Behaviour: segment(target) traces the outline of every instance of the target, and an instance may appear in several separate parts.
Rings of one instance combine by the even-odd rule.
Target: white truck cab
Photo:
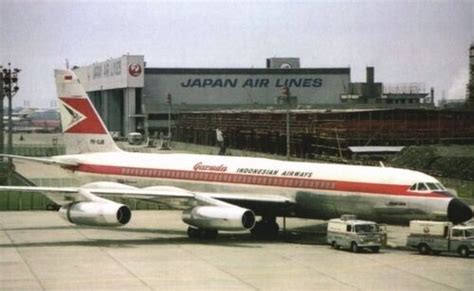
[[[382,243],[382,236],[377,223],[371,221],[357,220],[355,216],[351,215],[343,215],[341,218],[329,220],[327,228],[327,241],[332,247],[337,249],[341,247],[350,249],[355,253],[359,252],[361,248],[368,248],[374,252],[378,252]]]

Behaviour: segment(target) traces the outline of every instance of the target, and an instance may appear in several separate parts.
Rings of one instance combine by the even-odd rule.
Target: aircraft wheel
[[[336,242],[334,241],[331,242],[331,247],[334,248],[336,248]]]
[[[218,230],[204,229],[202,230],[201,231],[201,238],[206,239],[216,239],[218,235]]]
[[[267,220],[263,220],[256,222],[255,226],[251,229],[251,233],[256,236],[260,238],[273,238],[277,236],[278,236],[279,230],[279,225],[276,223],[275,218]]]
[[[194,239],[199,238],[200,236],[200,230],[196,228],[190,227],[188,227],[187,233],[189,238]]]
[[[210,229],[201,229],[192,227],[188,227],[187,234],[188,232],[188,237],[192,239],[216,239],[218,235],[218,230]]]
[[[56,204],[49,204],[46,206],[46,210],[51,211],[58,211],[60,208],[60,206]]]
[[[469,249],[467,247],[463,246],[464,247],[460,247],[458,251],[459,254],[463,257],[469,257],[470,253]]]
[[[425,244],[421,244],[418,246],[418,250],[420,254],[429,254],[430,250],[429,246]]]
[[[372,247],[371,250],[375,253],[379,253],[380,249],[379,247]]]
[[[351,247],[351,251],[355,253],[358,253],[359,252],[359,248],[356,242],[352,242]]]

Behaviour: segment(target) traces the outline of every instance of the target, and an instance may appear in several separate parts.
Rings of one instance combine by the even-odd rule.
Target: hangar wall
[[[167,110],[166,95],[171,94],[173,104],[214,105],[224,104],[245,105],[259,104],[270,105],[277,104],[277,98],[282,95],[282,87],[288,86],[292,96],[297,96],[297,104],[341,104],[340,96],[345,93],[350,83],[350,68],[318,69],[181,69],[159,68],[146,68],[145,73],[145,80],[144,95],[148,112],[159,112]]]

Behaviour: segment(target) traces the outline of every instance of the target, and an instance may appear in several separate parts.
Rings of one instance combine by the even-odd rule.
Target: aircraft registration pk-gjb
[[[391,223],[406,224],[412,219],[427,220],[449,220],[456,224],[472,219],[472,209],[448,191],[437,179],[420,172],[397,168],[282,161],[258,158],[169,153],[156,154],[124,152],[117,147],[78,79],[72,71],[56,70],[55,77],[60,104],[61,120],[66,148],[66,155],[41,158],[14,156],[9,157],[49,164],[56,164],[79,175],[94,176],[95,180],[105,180],[86,184],[80,187],[23,187],[5,186],[0,189],[43,193],[61,207],[59,211],[61,216],[72,223],[97,226],[119,226],[128,223],[132,213],[127,206],[104,198],[108,196],[118,196],[160,202],[165,201],[169,198],[190,200],[189,208],[183,211],[183,221],[189,225],[188,231],[189,237],[215,237],[219,230],[233,231],[250,229],[252,233],[264,235],[275,235],[279,228],[275,220],[277,216],[322,219],[334,218],[349,213],[365,219]],[[133,182],[135,186],[154,185],[141,188],[117,182]],[[262,220],[256,221],[256,216],[260,216]]]

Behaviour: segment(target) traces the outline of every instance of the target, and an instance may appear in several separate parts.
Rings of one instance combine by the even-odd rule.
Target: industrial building
[[[409,90],[388,91],[385,95],[383,84],[374,82],[374,67],[367,67],[367,82],[351,83],[351,68],[301,68],[299,58],[267,58],[265,68],[149,68],[145,66],[144,56],[136,55],[125,55],[121,57],[74,69],[110,131],[123,135],[135,131],[167,131],[170,111],[172,112],[173,128],[177,115],[184,112],[235,109],[261,109],[284,108],[289,102],[292,108],[351,108],[367,105],[374,107],[386,107],[391,105],[417,107],[432,105],[424,100],[430,94],[421,89],[414,90],[412,85]]]

